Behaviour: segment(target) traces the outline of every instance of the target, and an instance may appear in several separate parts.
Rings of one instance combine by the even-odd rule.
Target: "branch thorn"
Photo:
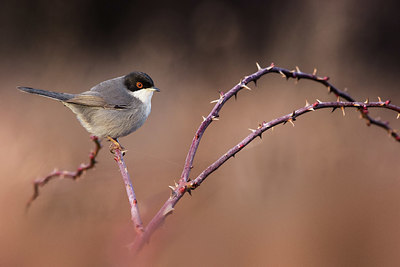
[[[272,61],[269,67],[267,67],[267,70],[270,70],[275,66],[273,62]]]
[[[172,191],[174,192],[176,188],[176,187],[172,186],[168,186],[171,190]],[[175,184],[177,186],[176,181]]]
[[[256,64],[258,71],[262,70],[262,68],[260,66],[258,62],[256,62]]]
[[[341,108],[343,116],[345,116],[345,110],[343,106],[339,107]]]
[[[307,100],[306,98],[305,108],[306,107],[310,106],[308,109],[310,111],[315,111],[315,110],[312,105],[311,107],[310,105]]]
[[[249,87],[245,84],[241,84],[241,87],[251,91],[251,88]]]
[[[163,215],[165,216],[173,212],[174,211],[174,207],[173,209],[172,205],[171,205],[167,207],[164,211]]]
[[[220,101],[224,98],[224,94],[223,91],[219,91],[219,99],[211,101],[210,103],[216,103]]]

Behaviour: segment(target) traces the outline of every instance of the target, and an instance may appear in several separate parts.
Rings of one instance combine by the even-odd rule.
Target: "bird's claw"
[[[122,155],[125,155],[125,153],[127,150],[122,147],[118,141],[118,140],[113,138],[109,136],[107,136],[107,138],[111,143],[109,148],[111,153],[115,154],[114,153],[116,149],[117,151],[117,149],[121,151]]]

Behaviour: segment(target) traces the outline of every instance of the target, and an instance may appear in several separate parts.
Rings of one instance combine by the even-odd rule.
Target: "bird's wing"
[[[127,89],[125,85],[124,86],[124,81],[123,77],[120,77],[102,82],[90,89],[91,90],[82,94],[85,94],[101,96],[108,105],[109,106],[113,106],[124,107],[126,108],[131,107],[131,108],[135,106],[136,102],[133,96],[129,94]]]
[[[124,109],[128,106],[115,103],[109,103],[102,97],[96,94],[90,93],[92,94],[80,94],[64,102],[67,102],[65,103],[80,105],[94,107],[99,107],[107,109]]]
[[[75,97],[64,102],[68,103],[87,106],[96,107],[101,107],[107,109],[121,109],[134,108],[139,100],[135,99],[132,95],[129,94],[123,83],[124,80],[123,77],[120,77],[102,82],[89,90],[81,94],[75,95]]]

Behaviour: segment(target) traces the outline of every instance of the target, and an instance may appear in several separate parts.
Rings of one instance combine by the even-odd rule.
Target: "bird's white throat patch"
[[[146,105],[151,105],[151,99],[153,95],[154,91],[149,89],[142,89],[137,91],[131,92],[129,92],[131,95],[137,98]]]

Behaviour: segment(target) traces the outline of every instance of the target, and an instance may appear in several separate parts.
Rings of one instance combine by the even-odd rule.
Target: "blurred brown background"
[[[398,1],[259,1],[106,1],[17,1],[2,1],[0,12],[0,100],[2,152],[0,156],[0,266],[382,266],[399,266],[400,232],[400,146],[381,129],[366,126],[355,111],[347,109],[345,118],[340,112],[320,111],[299,118],[294,129],[290,124],[278,127],[257,140],[213,174],[191,197],[185,196],[139,257],[133,259],[127,247],[135,235],[130,219],[129,207],[121,177],[105,142],[97,167],[77,182],[68,180],[54,181],[46,186],[28,214],[24,213],[25,203],[32,193],[31,180],[47,175],[55,167],[72,170],[85,160],[92,145],[89,136],[70,111],[57,102],[21,93],[14,88],[19,85],[76,93],[81,92],[102,81],[137,70],[148,72],[162,92],[154,96],[152,113],[147,122],[139,131],[120,140],[128,150],[126,161],[133,179],[144,222],[148,222],[169,195],[168,186],[179,178],[188,147],[203,115],[207,115],[213,106],[208,102],[218,97],[218,90],[227,91],[244,76],[256,70],[255,61],[265,67],[273,61],[278,66],[310,72],[316,67],[320,75],[330,76],[333,83],[359,100],[383,98],[400,104],[400,94],[398,82],[400,54]],[[287,82],[278,75],[271,74],[262,78],[253,90],[240,93],[237,101],[231,101],[223,108],[220,121],[212,124],[203,138],[192,172],[193,178],[223,153],[242,139],[261,122],[286,114],[304,105],[305,99],[336,100],[325,88],[309,81]],[[374,111],[372,115],[390,120],[394,128],[400,129],[395,113]]]

